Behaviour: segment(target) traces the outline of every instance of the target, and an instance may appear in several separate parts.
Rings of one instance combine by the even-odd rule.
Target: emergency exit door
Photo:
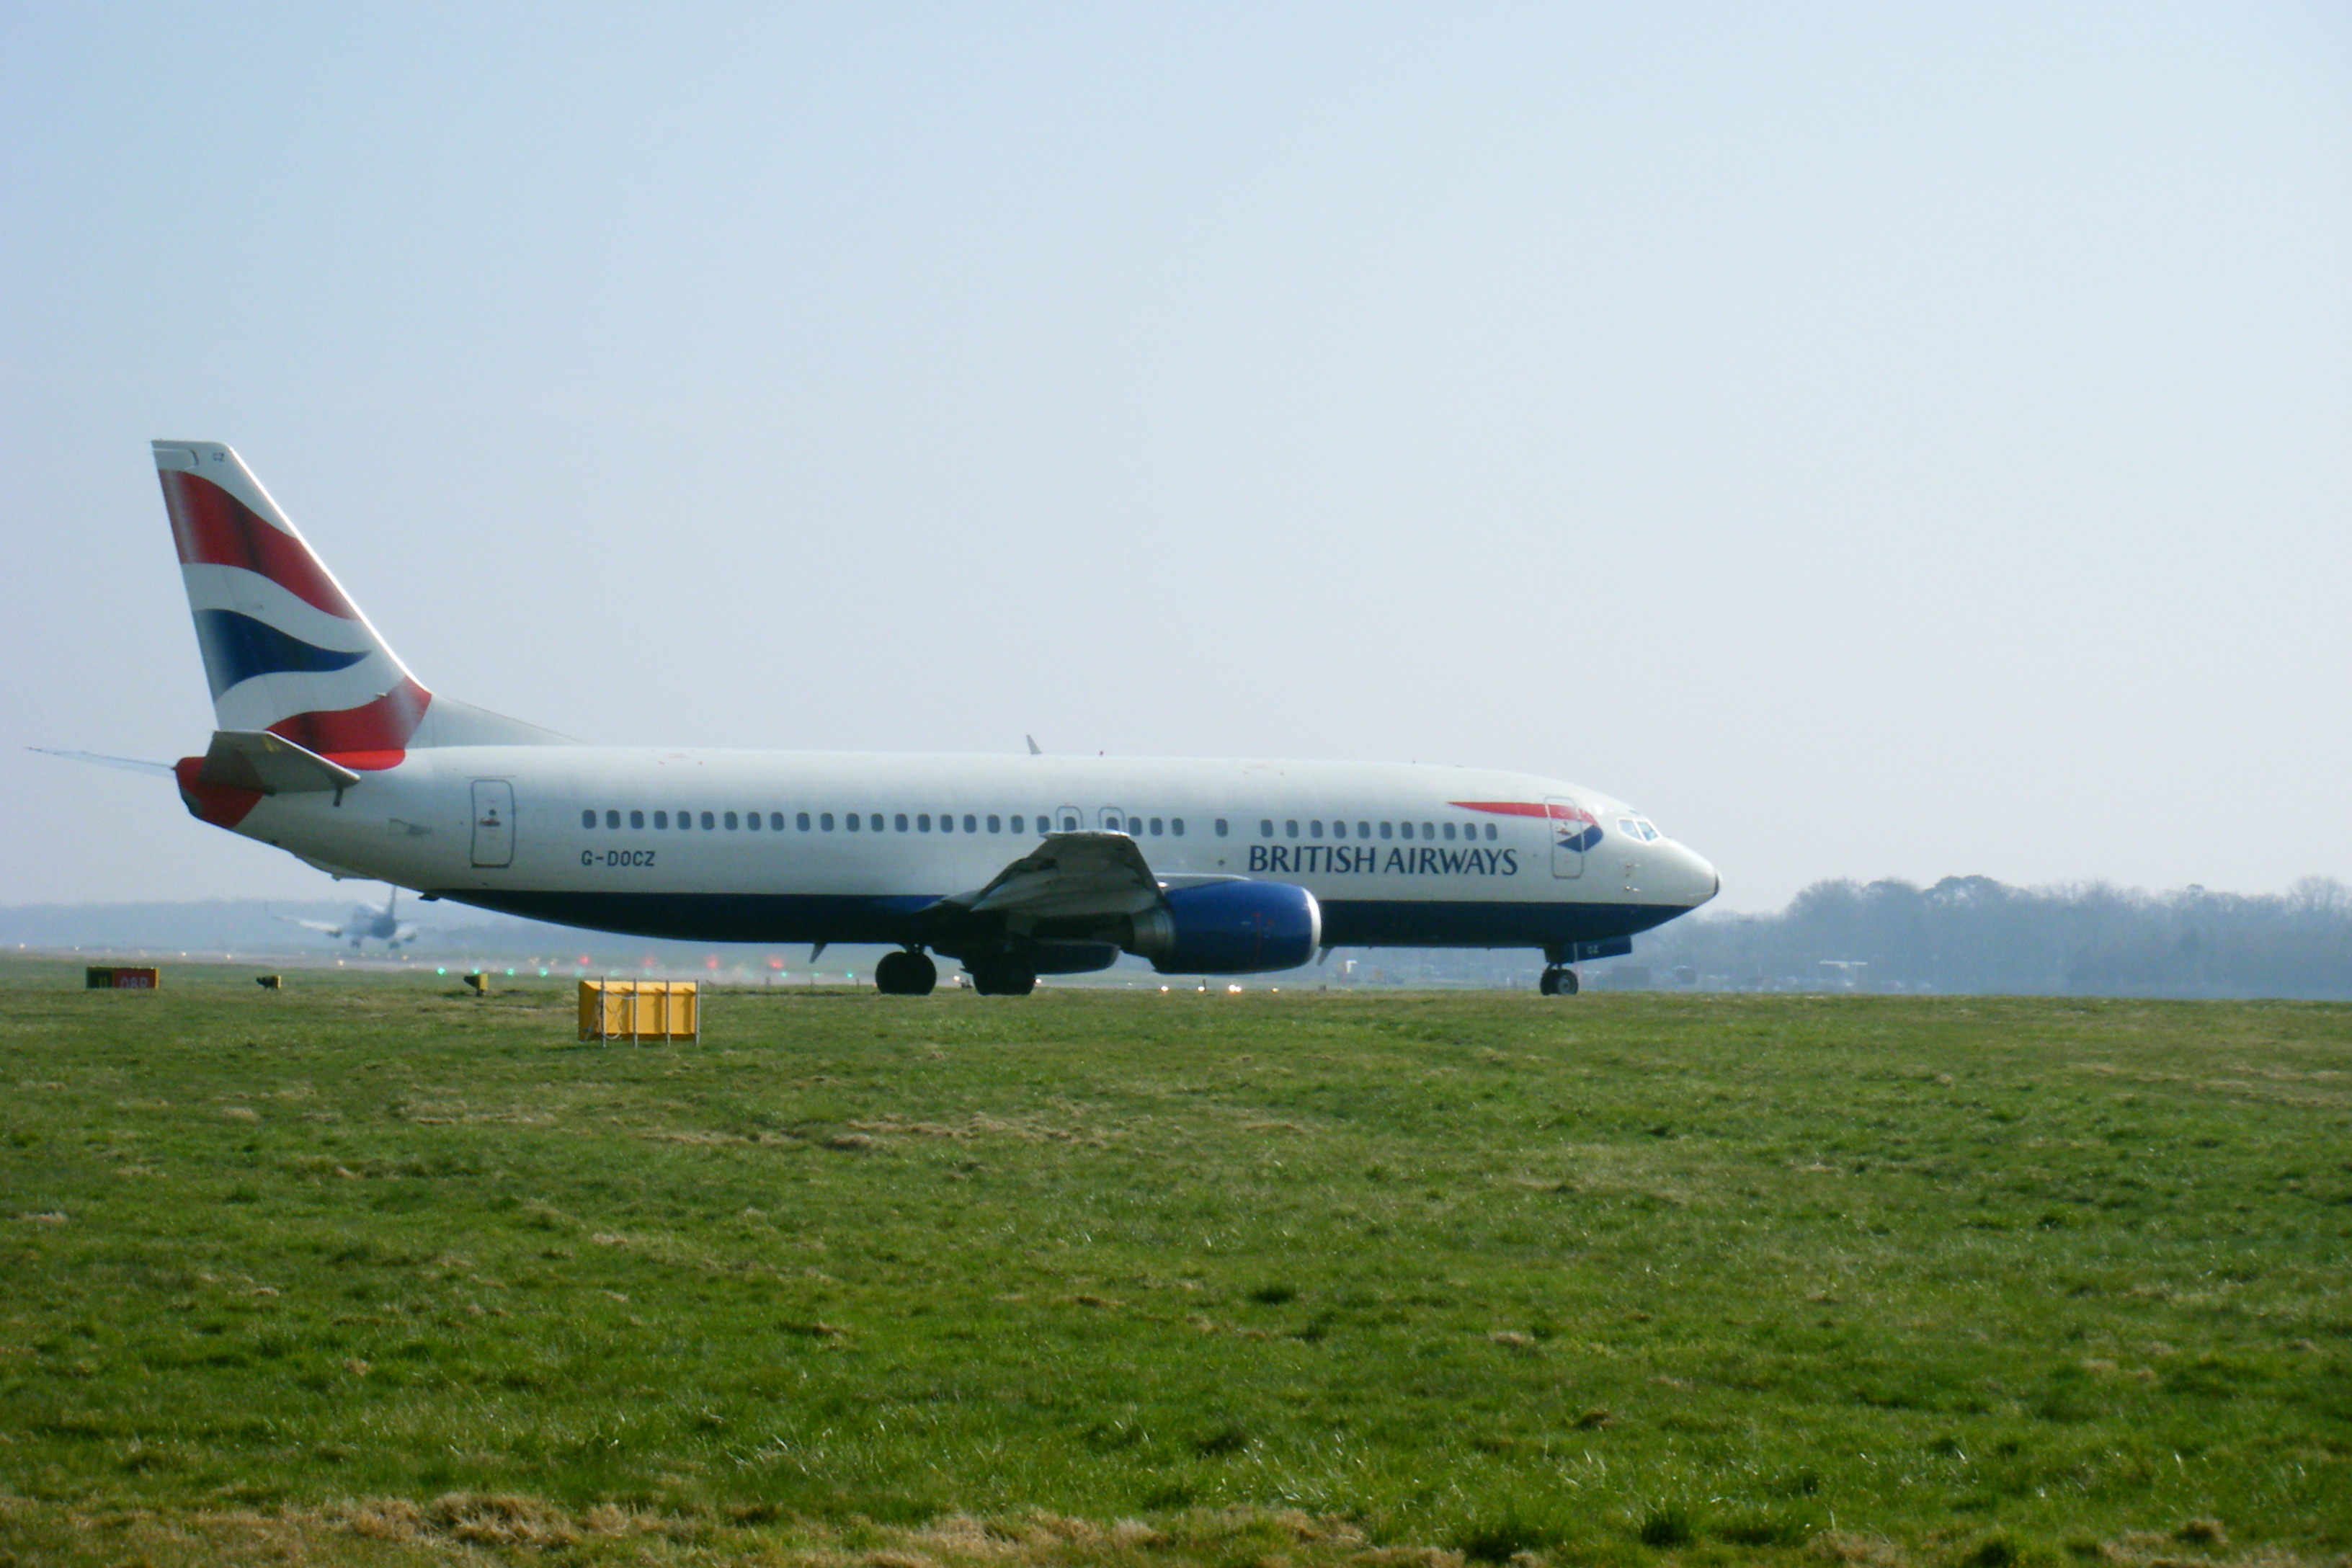
[[[472,814],[471,862],[475,868],[500,868],[511,866],[514,833],[514,805],[511,783],[505,780],[475,780],[471,787]]]

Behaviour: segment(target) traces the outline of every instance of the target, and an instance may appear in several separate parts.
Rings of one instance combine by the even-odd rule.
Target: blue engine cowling
[[[1128,950],[1150,960],[1161,973],[1202,974],[1250,973],[1294,968],[1308,962],[1321,944],[1322,915],[1315,897],[1302,887],[1274,881],[1236,880],[1170,889],[1160,907],[1131,916]]]

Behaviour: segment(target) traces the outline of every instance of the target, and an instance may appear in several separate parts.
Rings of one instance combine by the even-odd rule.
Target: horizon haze
[[[19,829],[0,903],[346,896],[318,871],[189,819],[169,782],[28,753],[34,745],[166,760],[204,750],[213,716],[146,443],[178,437],[234,445],[416,676],[436,691],[601,743],[961,752],[1354,758],[1472,763],[1566,778],[1626,798],[1721,868],[1724,910],[1765,911],[1832,878],[2275,892],[2309,875],[2352,880],[2342,676],[2352,658],[2352,14],[2315,3],[2240,6],[1712,7],[858,8],[16,8],[0,18],[0,345],[18,590],[0,638],[0,806]]]

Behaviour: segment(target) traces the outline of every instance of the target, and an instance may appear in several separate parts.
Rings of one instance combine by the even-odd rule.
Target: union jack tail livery
[[[153,452],[221,731],[268,731],[356,771],[396,766],[415,736],[434,697],[405,668],[235,452],[215,443],[155,441]]]
[[[396,768],[411,749],[467,745],[571,744],[567,737],[434,694],[414,678],[233,449],[220,443],[156,440],[152,445],[215,710],[216,730],[247,752],[286,742],[351,773],[368,773]]]

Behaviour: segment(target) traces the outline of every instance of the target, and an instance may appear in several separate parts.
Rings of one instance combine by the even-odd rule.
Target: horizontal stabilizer
[[[360,774],[268,731],[216,731],[195,775],[200,784],[253,790],[267,795],[340,790],[360,782]]]
[[[27,748],[37,752],[121,770],[169,776],[173,772],[171,763],[118,757],[106,754],[38,747]]]

